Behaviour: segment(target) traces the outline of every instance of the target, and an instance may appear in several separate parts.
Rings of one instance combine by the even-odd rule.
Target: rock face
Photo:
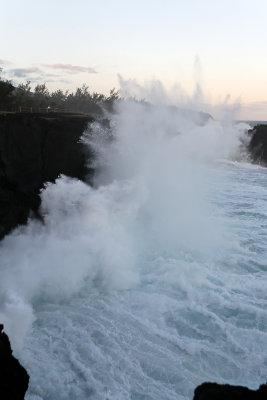
[[[84,115],[78,115],[48,113],[46,114],[0,114],[0,239],[18,225],[26,223],[30,213],[38,217],[38,210],[40,203],[40,190],[46,182],[53,182],[61,174],[80,179],[88,178],[92,172],[86,168],[86,162],[91,152],[79,141],[88,124],[94,119]],[[29,377],[26,371],[12,355],[9,339],[6,334],[2,332],[4,326],[0,324],[0,399],[11,400],[18,400],[23,399],[28,387]]]
[[[248,132],[251,137],[250,144],[249,142],[248,148],[252,161],[260,164],[264,166],[267,166],[267,125],[258,125]]]
[[[20,224],[26,223],[30,212],[38,216],[38,210],[40,203],[39,193],[45,182],[53,182],[61,174],[81,179],[93,172],[86,169],[86,159],[90,156],[89,151],[79,140],[88,123],[92,122],[93,118],[84,115],[47,113],[43,114],[0,114],[0,239],[11,230]]]
[[[241,386],[221,385],[214,383],[203,383],[195,389],[194,396],[193,400],[267,400],[267,385],[261,385],[258,390],[251,390],[246,387]]]
[[[4,400],[20,400],[24,399],[25,394],[28,388],[29,380],[29,376],[25,369],[21,365],[17,359],[12,356],[12,351],[8,337],[5,333],[2,332],[3,328],[3,324],[0,324],[0,398]]]

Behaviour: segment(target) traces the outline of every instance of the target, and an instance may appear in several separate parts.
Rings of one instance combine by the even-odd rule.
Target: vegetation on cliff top
[[[119,92],[114,89],[110,90],[108,97],[103,94],[89,91],[89,87],[85,84],[77,88],[75,92],[63,91],[60,89],[50,93],[45,83],[41,84],[37,84],[33,89],[31,86],[31,82],[22,83],[15,87],[11,80],[4,80],[1,76],[2,69],[0,67],[0,110],[7,111],[18,111],[19,107],[23,110],[24,109],[35,111],[39,111],[39,109],[49,108],[56,111],[63,111],[78,112],[94,114],[102,114],[103,109],[110,111],[112,110],[114,102],[119,99]]]

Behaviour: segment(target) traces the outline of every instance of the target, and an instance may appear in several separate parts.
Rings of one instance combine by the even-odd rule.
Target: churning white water
[[[267,360],[266,354],[267,332],[266,263],[267,217],[267,169],[236,161],[245,126],[211,120],[200,121],[196,115],[160,106],[151,107],[133,102],[122,104],[113,119],[111,130],[96,124],[83,137],[94,149],[96,155],[95,166],[98,171],[93,188],[77,180],[60,177],[55,184],[48,184],[42,195],[42,209],[45,225],[33,221],[9,235],[1,244],[0,321],[4,323],[17,355],[30,374],[30,386],[26,398],[30,400],[92,399],[97,400],[192,400],[194,387],[205,381],[246,385],[255,388],[266,380]]]

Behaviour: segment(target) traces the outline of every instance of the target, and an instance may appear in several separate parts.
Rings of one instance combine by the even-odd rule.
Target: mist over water
[[[267,360],[264,349],[267,341],[266,324],[266,232],[267,223],[266,196],[266,169],[240,161],[240,144],[243,139],[245,125],[218,121],[184,110],[177,110],[158,101],[153,107],[144,102],[126,101],[118,104],[117,112],[112,117],[110,129],[95,121],[82,138],[96,152],[93,164],[97,171],[93,187],[63,176],[43,190],[41,210],[45,223],[30,221],[26,227],[20,227],[1,243],[0,317],[18,355],[30,373],[31,379],[27,400],[65,399],[191,399],[194,387],[206,380],[248,385],[254,389],[266,379]]]

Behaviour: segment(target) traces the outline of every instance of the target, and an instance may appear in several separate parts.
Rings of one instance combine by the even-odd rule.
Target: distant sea
[[[267,121],[260,121],[244,120],[240,120],[236,121],[238,123],[243,122],[248,124],[252,127],[254,127],[254,126],[262,124],[263,125],[267,125]]]

